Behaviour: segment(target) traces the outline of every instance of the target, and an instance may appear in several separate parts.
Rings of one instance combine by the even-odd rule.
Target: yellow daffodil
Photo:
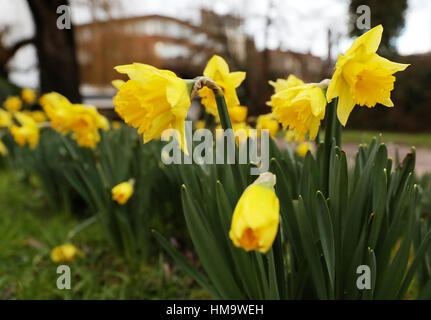
[[[11,112],[15,112],[20,110],[22,107],[22,103],[21,99],[17,96],[10,96],[4,101],[3,105],[5,109]]]
[[[130,65],[117,66],[115,70],[129,76],[130,80],[120,85],[118,93],[114,98],[115,111],[122,117],[127,124],[137,128],[139,133],[144,135],[144,143],[154,139],[160,138],[162,133],[165,129],[172,128],[176,129],[180,136],[177,139],[183,151],[188,154],[186,145],[185,132],[185,119],[191,103],[186,83],[183,79],[177,77],[173,72],[166,70],[160,70],[154,67],[144,64],[135,63]]]
[[[229,235],[235,246],[240,247],[248,251],[252,250],[256,250],[262,253],[266,253],[271,248],[278,231],[279,221],[279,201],[275,193],[274,188],[276,177],[271,173],[267,172],[259,176],[259,177],[253,184],[247,187],[241,196],[235,208],[232,219],[231,227]]]
[[[12,114],[7,111],[0,109],[0,128],[2,127],[6,127],[8,128],[12,126],[13,124]]]
[[[113,200],[122,205],[126,203],[132,195],[134,191],[133,184],[133,182],[123,182],[114,187],[111,191]]]
[[[245,106],[235,106],[227,109],[232,123],[241,123],[246,121],[247,116],[248,112],[248,108]]]
[[[269,81],[269,84],[274,87],[275,93],[277,93],[286,89],[298,86],[304,84],[302,80],[298,79],[297,77],[293,75],[289,75],[287,79],[278,79],[274,82],[275,81]]]
[[[24,102],[30,105],[33,105],[36,101],[36,92],[33,90],[29,88],[23,88],[21,92],[21,97]]]
[[[14,138],[15,142],[21,146],[28,144],[31,149],[34,149],[37,145],[39,141],[40,135],[40,130],[35,121],[30,117],[20,112],[14,113],[14,115],[18,121],[21,125],[21,126],[14,125],[9,129]]]
[[[310,151],[312,150],[312,146],[311,143],[307,142],[303,142],[299,144],[296,149],[296,153],[301,157],[305,157],[307,153],[310,149]]]
[[[285,129],[294,130],[297,140],[301,140],[308,133],[310,139],[314,139],[317,135],[321,121],[324,117],[327,103],[323,90],[319,87],[312,84],[302,84],[290,87],[285,84],[289,82],[298,84],[300,79],[290,77],[284,84],[286,88],[276,87],[276,93],[271,97],[271,101],[266,103],[272,107],[272,111],[277,121],[281,123]]]
[[[244,81],[246,74],[245,72],[230,72],[229,67],[225,60],[221,57],[215,54],[209,61],[203,73],[203,75],[213,80],[223,91],[228,109],[239,105],[240,103],[235,89]],[[205,107],[207,112],[218,118],[218,111],[213,90],[206,87],[199,90],[199,94],[202,99],[202,103]]]
[[[70,244],[63,244],[63,245],[53,248],[50,254],[51,260],[56,263],[67,262],[72,262],[78,257],[82,257],[83,253],[77,248],[74,245]]]
[[[383,27],[379,25],[356,39],[344,55],[339,55],[336,66],[335,72],[330,83],[326,95],[329,103],[333,98],[338,97],[337,117],[344,127],[352,110],[356,104],[362,106],[373,107],[378,103],[389,107],[393,107],[393,103],[390,98],[390,94],[394,87],[394,83],[396,79],[392,74],[406,69],[409,64],[401,64],[390,61],[378,55],[376,52],[381,41]]]
[[[262,129],[265,129],[269,130],[270,137],[274,137],[277,132],[278,132],[279,126],[278,121],[277,121],[272,113],[268,114],[260,115],[257,119],[256,127],[258,136],[260,137],[260,133]]]
[[[44,95],[40,98],[40,102],[47,116],[51,122],[51,127],[55,130],[63,134],[67,134],[70,130],[69,123],[68,123],[71,116],[71,109],[72,105],[67,98],[56,92],[52,92]]]
[[[0,140],[0,155],[5,156],[8,154],[8,150],[6,146],[4,144],[2,140]]]
[[[72,131],[72,136],[77,142],[79,146],[90,148],[95,148],[100,139],[99,129],[105,130],[109,130],[109,123],[107,119],[99,113],[95,107],[91,106],[87,106],[80,104],[71,104],[68,99],[57,93],[53,92],[45,95],[39,100],[47,116],[51,121],[51,125],[53,129],[63,134],[66,134]]]

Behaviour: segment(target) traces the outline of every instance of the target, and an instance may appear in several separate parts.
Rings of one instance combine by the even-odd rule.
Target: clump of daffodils
[[[10,127],[10,131],[16,143],[22,146],[28,145],[32,149],[36,148],[39,141],[40,135],[40,130],[36,122],[30,117],[20,112],[16,112],[14,115],[20,125],[15,125],[15,124]]]
[[[72,244],[63,244],[63,245],[53,248],[50,254],[51,260],[56,263],[68,262],[72,262],[78,257],[82,257],[83,253],[77,248]]]
[[[380,56],[376,52],[380,44],[383,30],[383,26],[379,25],[356,39],[344,55],[339,55],[336,65],[336,69],[328,88],[327,93],[327,97],[328,103],[338,96],[338,100],[337,115],[340,122],[344,127],[350,114],[355,105],[373,107],[378,103],[388,107],[393,107],[394,105],[390,98],[390,94],[394,87],[394,83],[396,79],[392,74],[406,69],[409,64],[401,64],[390,61]]]
[[[41,97],[40,102],[48,118],[50,119],[52,128],[57,131],[63,134],[72,133],[72,137],[76,140],[79,146],[90,148],[95,148],[100,139],[99,129],[105,130],[109,130],[109,123],[105,117],[98,113],[97,109],[91,106],[87,106],[80,104],[71,104],[68,99],[58,93],[52,92]]]
[[[134,185],[133,181],[127,181],[129,182],[124,182],[117,185],[111,190],[112,195],[112,199],[121,205],[125,204],[133,194],[134,190],[133,183]]]
[[[187,153],[185,134],[185,119],[191,103],[188,89],[186,83],[183,79],[177,77],[173,72],[166,70],[161,70],[145,64],[134,63],[136,64],[118,66],[114,69],[120,73],[127,74],[130,79],[125,82],[117,81],[113,83],[119,90],[114,98],[115,110],[125,122],[133,127],[138,128],[138,133],[143,135],[145,143],[155,139],[159,139],[162,133],[165,129],[172,128],[176,129],[180,136],[176,137],[183,151]]]
[[[248,251],[255,250],[265,254],[271,248],[278,231],[279,221],[279,201],[275,193],[274,188],[276,181],[276,176],[268,171],[260,176],[254,183],[247,187],[241,196],[234,210],[229,236],[235,246],[240,247]]]

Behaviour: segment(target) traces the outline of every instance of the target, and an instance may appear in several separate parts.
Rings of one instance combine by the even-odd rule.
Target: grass
[[[382,142],[386,143],[391,142],[396,144],[400,144],[410,146],[430,148],[431,150],[431,133],[422,133],[412,134],[404,133],[386,132],[382,132]],[[374,137],[379,135],[381,133],[378,131],[373,131],[351,130],[343,130],[343,143],[354,143],[369,142]]]
[[[56,286],[58,274],[56,273],[57,265],[51,261],[49,255],[52,248],[68,241],[67,234],[82,222],[72,215],[59,212],[50,212],[35,182],[31,179],[24,180],[17,174],[0,170],[0,262],[0,299],[203,299],[210,298],[208,294],[197,286],[192,280],[179,270],[161,253],[148,266],[142,265],[136,271],[130,271],[121,259],[112,252],[96,223],[76,234],[71,241],[85,253],[85,257],[70,263],[71,273],[71,290],[59,290]]]

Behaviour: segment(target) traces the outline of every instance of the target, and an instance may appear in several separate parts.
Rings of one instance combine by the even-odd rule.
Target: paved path
[[[431,173],[431,149],[420,147],[416,147],[416,174],[420,176],[426,172]],[[392,143],[387,143],[388,152],[388,156],[395,160],[395,153],[398,148],[400,159],[404,158],[406,154],[410,152],[410,147],[405,145],[400,145]],[[347,154],[349,158],[355,156],[358,148],[358,144],[343,144],[343,149]]]

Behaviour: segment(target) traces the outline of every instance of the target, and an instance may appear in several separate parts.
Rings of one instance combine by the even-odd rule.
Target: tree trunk
[[[56,11],[58,6],[67,5],[69,1],[63,0],[27,0],[32,13],[36,29],[34,44],[35,44],[39,63],[40,81],[41,92],[44,93],[54,91],[58,92],[66,96],[71,101],[76,103],[81,101],[81,97],[79,91],[79,70],[76,55],[73,26],[69,29],[57,29],[57,20],[60,15]]]

